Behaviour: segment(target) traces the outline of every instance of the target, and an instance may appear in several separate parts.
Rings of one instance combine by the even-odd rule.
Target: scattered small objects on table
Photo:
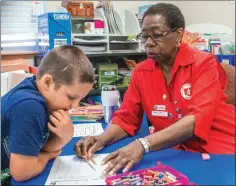
[[[206,160],[210,160],[210,155],[206,153],[202,153],[202,159],[206,161]]]
[[[170,173],[168,172],[164,172],[149,170],[146,171],[142,173],[133,175],[132,173],[126,176],[121,176],[121,177],[117,179],[112,181],[112,185],[116,186],[127,185],[136,185],[134,186],[143,185],[166,185],[178,181],[176,177]]]

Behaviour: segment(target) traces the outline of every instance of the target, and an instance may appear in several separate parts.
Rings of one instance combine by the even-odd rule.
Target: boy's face
[[[92,88],[93,84],[87,83],[80,83],[69,85],[60,85],[57,89],[50,75],[45,75],[38,81],[40,81],[39,85],[41,86],[40,91],[43,95],[47,102],[48,104],[50,114],[54,111],[61,109],[65,110],[69,110],[72,108],[76,108],[79,106],[79,102],[87,95]]]

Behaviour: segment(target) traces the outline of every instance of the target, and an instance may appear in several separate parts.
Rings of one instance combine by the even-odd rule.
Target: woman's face
[[[145,42],[142,43],[144,43],[144,47],[148,56],[153,58],[156,62],[163,62],[167,61],[172,58],[173,58],[176,53],[178,44],[181,39],[183,30],[182,28],[177,29],[177,28],[172,30],[168,25],[164,16],[156,14],[154,15],[148,15],[144,18],[141,32]],[[148,36],[152,35],[152,37]]]

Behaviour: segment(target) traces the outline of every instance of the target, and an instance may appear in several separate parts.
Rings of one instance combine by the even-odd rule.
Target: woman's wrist
[[[144,149],[145,153],[149,153],[151,149],[150,150],[150,145],[147,139],[143,138],[139,138],[138,140],[142,145]]]

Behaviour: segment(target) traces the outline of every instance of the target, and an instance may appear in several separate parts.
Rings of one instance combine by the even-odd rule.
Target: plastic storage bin
[[[102,88],[103,85],[107,85],[117,80],[118,76],[118,65],[114,63],[115,64],[97,64],[97,68],[99,77],[98,82],[99,80],[99,88]]]
[[[140,175],[141,179],[142,177],[141,173],[147,172],[147,170],[149,170],[161,172],[168,172],[175,176],[177,180],[178,181],[176,181],[172,183],[167,184],[170,185],[189,185],[189,181],[188,177],[184,175],[176,170],[168,166],[164,165],[159,165],[157,166],[145,169],[137,170],[138,171],[129,172],[113,176],[105,178],[107,179],[105,180],[107,185],[112,185],[112,181],[117,180],[117,179],[122,177],[123,176],[128,176],[131,172],[133,176],[134,175]]]
[[[235,59],[236,55],[215,55],[217,59],[220,63],[225,63],[235,66],[236,64],[235,63]]]

